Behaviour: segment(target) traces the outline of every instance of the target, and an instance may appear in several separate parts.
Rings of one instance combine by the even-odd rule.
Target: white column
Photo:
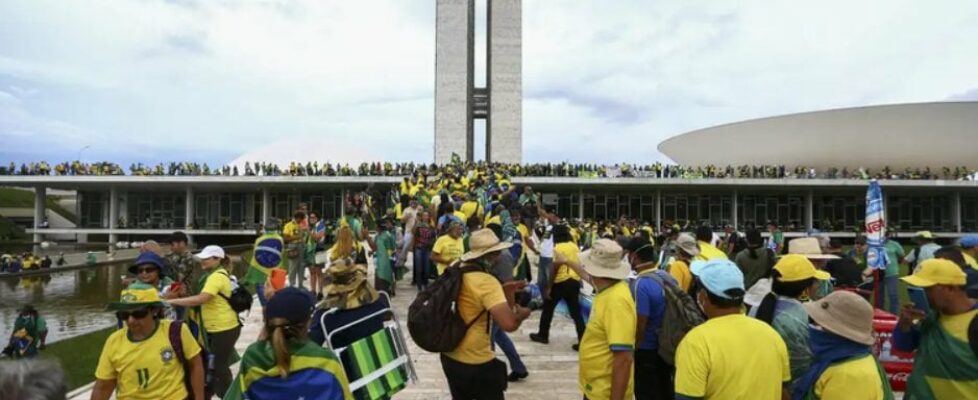
[[[271,217],[271,197],[269,189],[266,187],[262,187],[262,219],[261,224],[267,224]]]
[[[961,197],[960,192],[955,192],[953,195],[953,200],[952,207],[953,211],[952,218],[952,222],[955,230],[959,233],[963,231],[962,220],[962,212]]]
[[[194,191],[192,187],[188,186],[186,189],[185,198],[185,212],[186,212],[184,224],[184,229],[190,230],[192,226],[195,216],[195,195]]]
[[[109,211],[109,250],[112,251],[115,249],[115,245],[118,241],[118,234],[113,231],[118,227],[119,211],[119,196],[118,189],[115,187],[110,188]]]
[[[661,190],[656,190],[656,198],[655,205],[656,209],[655,213],[656,219],[656,230],[661,229],[662,225],[662,199]]]
[[[341,196],[341,210],[340,217],[341,217],[345,216],[346,208],[347,191],[346,189],[342,189],[340,190]]]
[[[735,188],[732,193],[731,212],[731,225],[733,225],[735,230],[737,230],[739,221],[738,220],[738,192]]]
[[[805,213],[805,217],[804,221],[806,229],[806,232],[810,232],[813,228],[813,218],[814,196],[813,191],[809,190],[806,196]]]
[[[43,242],[43,236],[39,230],[41,228],[42,224],[46,217],[46,187],[42,186],[35,187],[34,216],[33,226],[34,230],[33,239],[33,251],[36,255],[40,250],[39,245],[42,240]]]
[[[583,189],[579,189],[578,196],[578,219],[581,221],[585,220],[584,219],[584,193]]]

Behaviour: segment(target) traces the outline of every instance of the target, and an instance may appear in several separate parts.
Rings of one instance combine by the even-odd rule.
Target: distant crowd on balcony
[[[929,167],[897,170],[887,167],[876,170],[865,168],[836,168],[820,169],[798,166],[793,168],[782,165],[760,165],[720,166],[716,165],[688,166],[659,163],[640,165],[623,163],[613,165],[557,163],[510,164],[482,162],[461,162],[467,172],[485,168],[513,177],[643,178],[707,179],[840,179],[933,180],[974,180],[978,170],[962,166],[933,169]],[[63,176],[104,176],[108,175],[151,176],[407,176],[423,174],[430,175],[438,174],[459,164],[458,160],[450,164],[398,163],[384,162],[362,163],[354,168],[348,164],[309,162],[293,162],[286,166],[263,162],[246,162],[243,169],[228,165],[212,168],[206,163],[178,162],[161,163],[151,166],[140,163],[130,165],[127,172],[117,164],[109,162],[86,163],[75,161],[50,164],[46,161],[25,163],[18,166],[12,161],[6,166],[0,165],[0,175]]]

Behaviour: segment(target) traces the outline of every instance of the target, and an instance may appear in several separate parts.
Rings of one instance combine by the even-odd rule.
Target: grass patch
[[[0,207],[21,208],[34,208],[34,193],[30,191],[10,188],[0,188]],[[48,195],[46,199],[46,207],[62,216],[73,223],[77,225],[77,216],[73,213],[62,207],[58,204],[56,196]]]
[[[110,334],[116,330],[113,326],[102,330],[85,334],[49,344],[46,349],[41,351],[41,357],[57,360],[61,365],[65,372],[70,391],[95,380],[94,373],[103,345]]]

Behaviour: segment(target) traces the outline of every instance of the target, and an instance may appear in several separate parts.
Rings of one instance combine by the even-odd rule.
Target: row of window
[[[558,215],[574,218],[582,214],[585,218],[596,220],[616,219],[623,215],[646,221],[669,221],[682,225],[709,224],[718,228],[733,223],[733,194],[697,194],[663,193],[657,210],[656,196],[649,194],[584,193],[583,197],[576,194],[559,193],[544,196],[544,201],[555,205]],[[196,229],[252,229],[260,222],[263,206],[261,193],[200,193],[195,195],[193,224]],[[186,220],[186,199],[184,194],[148,193],[130,192],[120,197],[120,209],[125,211],[117,222],[118,227],[153,229],[176,229],[184,227]],[[954,211],[950,196],[888,196],[886,205],[888,225],[902,231],[925,230],[954,231]],[[772,195],[740,194],[736,199],[736,222],[739,229],[763,225],[770,221],[776,222],[786,230],[804,230],[806,215],[805,196],[784,194]],[[851,231],[861,229],[865,216],[865,197],[853,195],[817,195],[813,197],[812,218],[813,227],[823,231]],[[308,203],[311,210],[319,212],[327,219],[339,217],[342,209],[342,196],[339,190],[310,193],[272,193],[270,211],[277,218],[288,219],[301,201]],[[108,194],[103,192],[79,192],[79,215],[82,227],[96,228],[108,226]],[[968,232],[978,230],[978,196],[961,196],[961,227]]]

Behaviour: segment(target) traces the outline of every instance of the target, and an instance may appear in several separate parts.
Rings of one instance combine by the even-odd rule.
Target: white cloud
[[[151,0],[72,2],[42,1],[0,2],[0,99],[0,140],[16,138],[25,155],[53,147],[54,158],[74,158],[73,151],[57,152],[52,138],[70,150],[93,140],[119,145],[98,155],[155,162],[191,156],[217,163],[278,140],[311,136],[362,146],[365,152],[387,160],[430,161],[433,130],[434,0],[375,0],[332,2],[313,0],[245,2],[235,1]],[[800,3],[618,0],[592,3],[586,1],[524,1],[524,159],[531,161],[645,162],[664,158],[655,149],[660,140],[685,131],[742,119],[827,108],[886,103],[957,99],[977,87],[978,4],[967,2],[923,4],[908,0],[893,1]]]

